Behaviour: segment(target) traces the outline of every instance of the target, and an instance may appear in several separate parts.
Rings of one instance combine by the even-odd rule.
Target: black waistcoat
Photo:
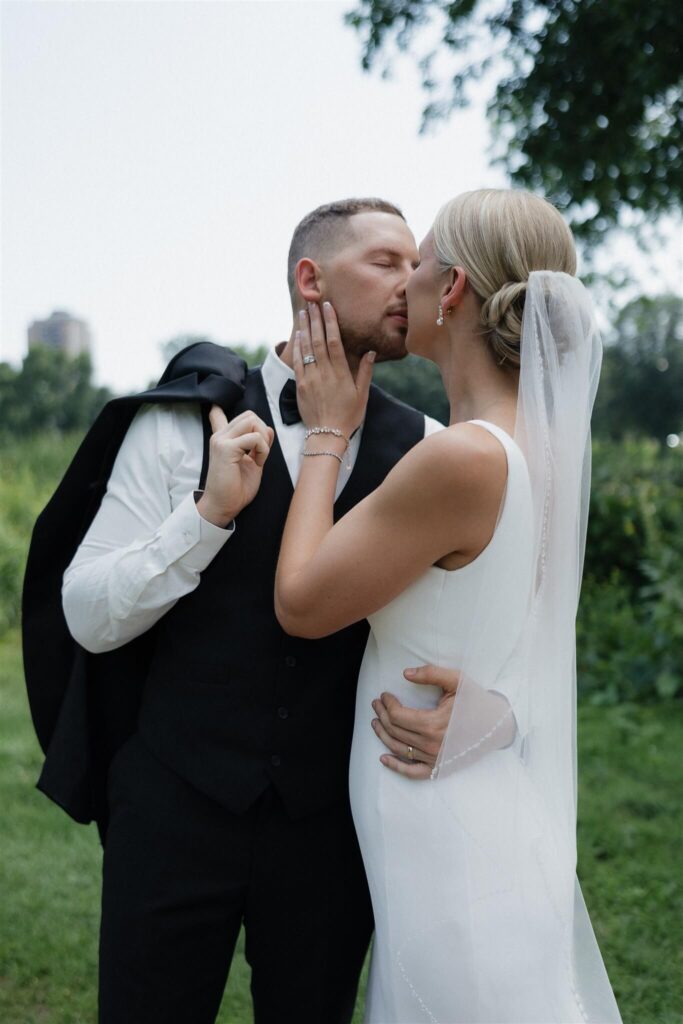
[[[138,729],[157,757],[203,792],[237,813],[249,807],[271,782],[276,787],[292,817],[304,816],[346,796],[356,683],[368,631],[365,620],[324,639],[307,640],[286,636],[273,611],[274,580],[281,538],[293,490],[285,461],[276,437],[256,499],[239,514],[235,532],[205,571],[196,590],[181,599],[157,626],[155,650],[143,695]],[[335,506],[335,520],[378,486],[397,461],[424,436],[424,416],[372,386],[358,458],[349,479]],[[234,412],[250,409],[273,425],[260,371],[248,375],[244,397]]]

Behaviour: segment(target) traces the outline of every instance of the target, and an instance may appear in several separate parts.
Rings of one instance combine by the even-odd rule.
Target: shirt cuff
[[[204,519],[197,509],[194,492],[190,492],[180,503],[159,529],[160,544],[168,564],[180,563],[185,567],[201,572],[208,566],[234,532],[235,528],[234,520],[225,528],[218,527]]]

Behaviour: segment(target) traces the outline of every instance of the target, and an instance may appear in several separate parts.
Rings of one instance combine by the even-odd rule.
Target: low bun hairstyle
[[[487,338],[497,362],[519,367],[521,331],[527,282],[530,272],[538,270],[559,271],[574,275],[576,271],[576,252],[572,233],[555,207],[542,198],[521,190],[487,189],[463,193],[445,204],[438,213],[433,226],[434,249],[441,268],[446,271],[455,266],[463,266],[471,286],[481,302],[482,332]]]

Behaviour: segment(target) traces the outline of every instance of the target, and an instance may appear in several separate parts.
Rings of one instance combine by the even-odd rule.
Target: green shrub
[[[80,440],[80,434],[62,435],[56,432],[36,435],[23,440],[13,437],[4,438],[0,448],[0,635],[19,624],[21,590],[24,568],[33,524],[61,478]]]
[[[643,701],[659,693],[659,666],[655,655],[652,635],[647,622],[646,608],[632,600],[628,587],[624,584],[620,572],[616,570],[608,581],[599,583],[589,580],[584,583],[577,623],[578,687],[580,697],[588,697],[592,703],[615,704],[624,701]]]
[[[671,449],[653,439],[630,439],[623,442],[593,441],[593,472],[585,567],[585,574],[599,581],[608,581],[615,567],[619,569],[626,583],[636,591],[648,581],[649,577],[644,565],[649,559],[656,559],[658,549],[663,545],[671,545],[683,555],[683,446]]]
[[[20,591],[23,568],[25,560],[25,546],[16,533],[7,528],[4,524],[0,523],[0,636],[4,635],[9,629],[18,624],[19,618]]]
[[[593,482],[583,587],[577,623],[578,693],[596,703],[615,703],[625,700],[653,700],[683,695],[683,449],[669,449],[658,442],[649,439],[619,443],[595,442],[593,453]]]

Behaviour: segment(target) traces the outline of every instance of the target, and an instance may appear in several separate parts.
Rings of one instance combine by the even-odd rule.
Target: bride
[[[359,679],[350,778],[351,803],[373,901],[376,928],[365,1017],[374,1024],[614,1022],[621,1020],[576,879],[575,618],[582,567],[590,473],[590,417],[602,352],[589,296],[575,276],[576,258],[571,233],[554,207],[538,197],[516,190],[481,190],[460,195],[443,206],[420,248],[421,262],[407,284],[408,350],[438,364],[451,405],[450,426],[415,446],[367,499],[334,524],[333,500],[349,437],[363,420],[375,354],[365,354],[354,381],[348,369],[333,308],[328,302],[302,316],[295,347],[298,404],[308,430],[304,461],[284,534],[276,581],[276,610],[283,628],[295,635],[320,638],[365,617],[372,627]],[[450,723],[429,784],[384,769],[371,700],[381,687],[394,689],[405,663],[429,662],[461,670]],[[434,706],[441,692],[405,680],[398,696],[408,706]],[[406,732],[404,761],[426,759]]]

